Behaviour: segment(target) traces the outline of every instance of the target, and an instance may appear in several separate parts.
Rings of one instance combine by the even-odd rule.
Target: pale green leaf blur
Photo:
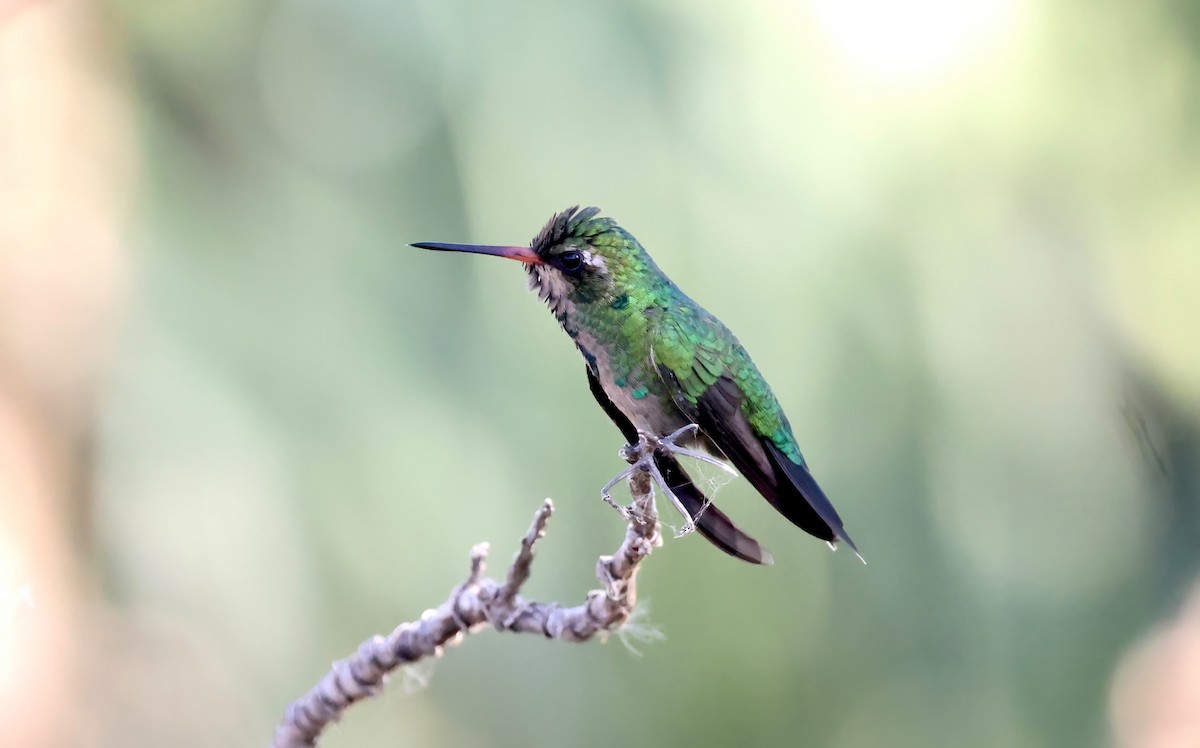
[[[620,469],[621,437],[588,395],[581,359],[510,262],[416,251],[412,240],[525,244],[556,210],[596,204],[638,237],[675,282],[735,330],[782,401],[807,457],[869,564],[794,529],[740,480],[721,488],[717,502],[775,553],[774,568],[743,566],[694,537],[666,541],[639,578],[648,621],[667,635],[630,653],[615,639],[579,647],[489,632],[470,639],[405,688],[398,677],[382,697],[352,709],[323,746],[796,745],[847,748],[1149,746],[1124,732],[1114,685],[1125,653],[1177,608],[1200,564],[1200,13],[1187,1],[1111,2],[805,0],[735,3],[641,0],[604,3],[329,0],[173,2],[112,2],[105,17],[128,88],[140,174],[121,233],[129,274],[112,356],[98,388],[91,474],[94,559],[108,605],[187,656],[164,680],[143,678],[97,727],[98,745],[263,745],[284,707],[362,640],[438,604],[465,575],[470,546],[488,539],[499,574],[545,495],[558,506],[526,593],[572,604],[594,585],[595,557],[616,547],[623,524],[598,498],[599,487]],[[1200,721],[1200,688],[1182,697]]]

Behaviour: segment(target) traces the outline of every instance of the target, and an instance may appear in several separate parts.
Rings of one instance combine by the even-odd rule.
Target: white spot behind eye
[[[606,260],[602,255],[593,253],[589,251],[585,250],[582,252],[584,263],[592,267],[602,271],[607,271]]]

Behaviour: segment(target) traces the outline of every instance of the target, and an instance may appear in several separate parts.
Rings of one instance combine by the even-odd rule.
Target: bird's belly
[[[659,435],[669,434],[691,423],[678,409],[648,362],[637,363],[639,356],[614,357],[609,345],[601,344],[588,330],[577,330],[574,334],[576,345],[596,375],[607,397],[630,421],[636,429]],[[644,355],[649,358],[649,351]]]
[[[601,383],[606,393],[615,406],[625,414],[639,431],[645,431],[659,435],[666,435],[690,423],[672,402],[666,401],[656,393],[649,393],[641,397],[634,397],[640,390],[627,386],[623,387],[615,384],[611,377],[601,376]]]

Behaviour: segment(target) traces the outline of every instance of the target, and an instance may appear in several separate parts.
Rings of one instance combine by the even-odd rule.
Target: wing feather
[[[687,338],[677,319],[669,319],[657,327],[654,349],[658,372],[678,407],[780,513],[804,531],[829,542],[844,541],[857,552],[857,548],[844,529],[843,522],[799,455],[788,424],[772,394],[761,383],[757,401],[748,402],[745,388],[760,378],[744,350],[718,322],[704,318],[694,334]],[[748,410],[757,414],[757,420],[749,415]]]

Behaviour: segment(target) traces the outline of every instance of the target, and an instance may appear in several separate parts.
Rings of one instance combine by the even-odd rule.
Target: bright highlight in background
[[[1015,29],[1019,0],[812,0],[808,1],[813,17],[821,31],[850,66],[873,78],[892,83],[927,82],[950,75],[990,49],[994,48]]]

